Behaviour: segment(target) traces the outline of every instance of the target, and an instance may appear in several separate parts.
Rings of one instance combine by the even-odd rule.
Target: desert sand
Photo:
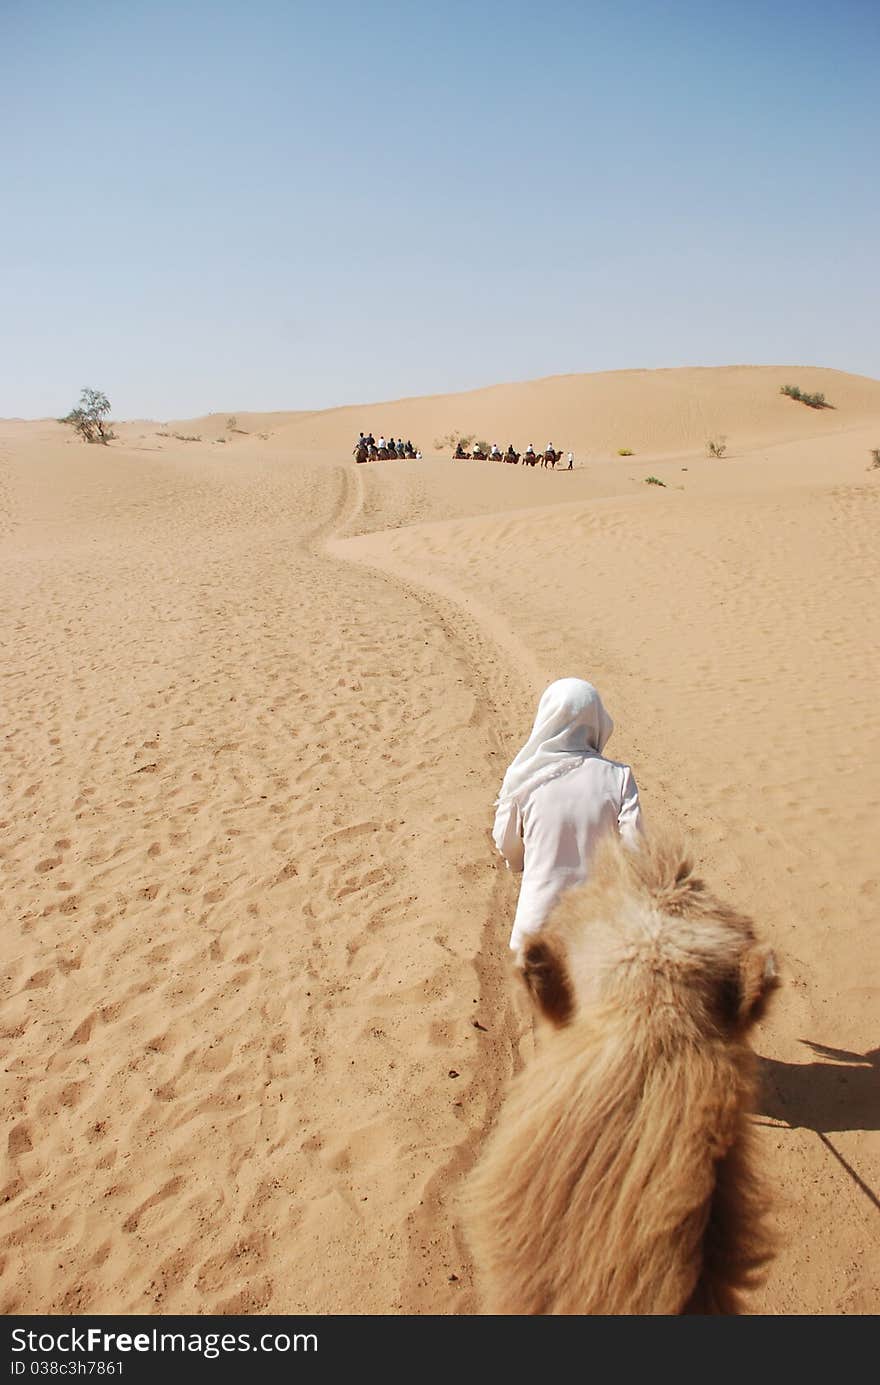
[[[778,952],[784,984],[755,1038],[763,1075],[757,1142],[774,1197],[781,1249],[752,1305],[762,1315],[878,1312],[878,1061],[874,1028],[880,759],[878,567],[880,382],[811,367],[740,367],[561,377],[449,396],[307,413],[235,416],[121,425],[111,447],[88,447],[55,422],[0,422],[0,579],[2,583],[4,1084],[1,1308],[7,1313],[474,1313],[480,1308],[456,1211],[456,1192],[536,1036],[509,969],[507,942],[517,886],[491,848],[492,799],[547,681],[569,674],[593,680],[617,723],[608,753],[633,765],[648,823],[680,830],[712,885],[755,919]],[[573,473],[451,461],[434,444],[453,430],[576,452]],[[412,437],[425,459],[355,466],[350,449],[359,430]],[[779,394],[782,383],[824,393],[834,407],[817,412]],[[704,441],[725,434],[727,455],[708,460]]]

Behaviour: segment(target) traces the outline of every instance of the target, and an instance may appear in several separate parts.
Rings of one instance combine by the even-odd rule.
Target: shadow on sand
[[[759,1057],[760,1090],[759,1095],[760,1113],[794,1127],[826,1132],[880,1129],[880,1048],[862,1054],[831,1048],[808,1041],[802,1041],[821,1061],[799,1064],[791,1064]]]
[[[834,1048],[804,1040],[805,1045],[821,1060],[800,1065],[759,1057],[759,1080],[758,1115],[791,1128],[813,1130],[876,1208],[880,1211],[880,1200],[828,1139],[828,1132],[880,1129],[880,1048],[858,1053]]]

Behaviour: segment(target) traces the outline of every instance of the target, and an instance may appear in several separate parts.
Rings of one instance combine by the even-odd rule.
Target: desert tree
[[[71,425],[87,442],[105,444],[115,436],[110,428],[107,418],[111,406],[106,396],[100,391],[85,387],[81,392],[79,403],[60,422]]]

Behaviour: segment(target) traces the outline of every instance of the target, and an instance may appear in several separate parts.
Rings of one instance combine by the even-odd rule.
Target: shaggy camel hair
[[[757,943],[752,923],[711,895],[676,846],[660,842],[630,853],[615,843],[599,848],[589,883],[564,895],[545,930],[528,942],[521,956],[524,978],[542,1014],[552,1022],[533,1061],[514,1081],[492,1137],[465,1190],[465,1221],[487,1312],[497,1314],[635,1314],[734,1313],[741,1311],[740,1291],[754,1285],[772,1252],[765,1196],[752,1170],[746,1117],[753,1104],[754,1058],[744,1039],[777,977],[773,953]]]

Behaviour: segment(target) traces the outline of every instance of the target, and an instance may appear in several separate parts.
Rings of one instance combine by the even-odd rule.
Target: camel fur
[[[613,843],[599,849],[589,883],[564,895],[545,930],[528,941],[520,957],[523,975],[541,1014],[550,1022],[536,1057],[515,1079],[492,1137],[466,1188],[466,1225],[488,1314],[623,1314],[734,1313],[742,1311],[742,1293],[756,1283],[772,1252],[767,1199],[755,1175],[747,1117],[754,1104],[754,1058],[744,1039],[777,979],[773,954],[757,940],[752,923],[711,894],[676,845],[660,841],[632,853]]]

